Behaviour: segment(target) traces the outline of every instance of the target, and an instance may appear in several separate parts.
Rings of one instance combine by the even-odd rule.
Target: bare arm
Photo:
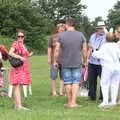
[[[60,56],[60,52],[61,46],[59,42],[56,43],[55,54],[55,62],[58,63]]]
[[[83,49],[83,56],[86,66],[87,64],[87,46],[86,42],[83,42],[83,47],[82,45]]]
[[[48,47],[48,64],[51,64],[51,60],[52,52],[52,48]]]
[[[89,45],[87,57],[87,64],[88,64],[90,56],[91,56],[93,49],[94,51],[94,46],[90,45]]]
[[[9,56],[10,55],[23,61],[25,59],[23,57],[14,53],[15,49],[13,48],[11,48],[9,52]]]
[[[88,49],[87,60],[87,64],[88,64],[90,56],[91,56],[91,53],[92,49],[90,48]]]
[[[30,57],[35,53],[31,52],[29,53],[29,57]]]

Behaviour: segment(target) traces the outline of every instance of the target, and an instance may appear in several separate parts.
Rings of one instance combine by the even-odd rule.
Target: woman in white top
[[[120,48],[120,27],[118,27],[115,32],[115,36],[117,41],[117,43],[119,46]],[[120,86],[119,84],[119,89],[118,94],[117,103],[120,104]]]
[[[108,43],[106,43],[100,47],[99,51],[94,51],[93,56],[99,59],[102,66],[101,82],[100,82],[102,90],[103,97],[103,101],[99,106],[100,108],[103,107],[115,106],[116,105],[116,101],[118,93],[120,74],[120,49],[117,43],[113,42],[112,41],[114,37],[114,34],[112,33],[108,33],[107,36]],[[111,100],[109,103],[109,87],[111,91],[110,94],[111,92]]]

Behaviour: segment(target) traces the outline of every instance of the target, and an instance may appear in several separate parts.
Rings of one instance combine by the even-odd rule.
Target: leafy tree
[[[54,24],[58,23],[62,20],[60,19],[66,19],[68,17],[72,17],[76,18],[81,17],[82,13],[82,9],[83,11],[86,7],[86,6],[81,4],[81,0],[68,0],[70,1],[64,0],[38,0],[37,3],[39,6],[41,10],[45,12],[44,16],[51,19],[52,20]]]
[[[26,39],[25,41],[29,48],[33,50],[37,53],[44,54],[42,53],[46,53],[47,43],[48,41],[46,36],[48,36],[51,34],[55,33],[55,28],[56,24],[61,22],[64,18],[65,21],[67,17],[73,17],[77,20],[78,24],[77,28],[83,30],[84,34],[85,32],[87,33],[86,36],[88,37],[90,33],[91,29],[90,27],[91,27],[89,20],[86,15],[84,17],[82,13],[86,6],[81,4],[81,0],[68,0],[70,1],[64,0],[18,0],[0,0],[0,35],[5,36],[16,39],[15,38],[15,34],[17,29],[23,29],[28,32],[26,33],[28,34]]]
[[[114,27],[115,28],[119,26],[120,26],[120,1],[116,1],[118,2],[114,5],[113,9],[110,9],[109,11],[108,18],[107,23],[108,21],[108,26],[110,27]]]
[[[83,16],[82,19],[82,21],[80,25],[80,29],[84,34],[86,37],[88,42],[90,36],[94,30],[93,24],[90,22],[88,17],[87,16]]]
[[[15,38],[15,36],[16,30],[21,29],[23,29],[28,32],[28,36],[25,42],[29,45],[30,48],[34,49],[37,53],[41,53],[45,51],[45,47],[43,47],[43,45],[46,46],[47,44],[47,39],[46,41],[44,37],[45,35],[45,31],[46,33],[47,29],[44,29],[46,24],[46,20],[41,17],[42,15],[37,12],[37,8],[32,7],[32,6],[28,0],[23,1],[21,0],[10,0],[9,2],[5,1],[0,2],[0,33],[1,35]],[[39,47],[36,46],[40,45],[39,46]]]

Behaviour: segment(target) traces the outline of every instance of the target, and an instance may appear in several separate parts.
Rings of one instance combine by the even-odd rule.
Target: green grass
[[[47,63],[47,57],[45,56],[35,56],[31,58],[31,64],[32,82],[33,80],[32,88],[33,94],[32,96],[28,96],[28,98],[23,98],[23,101],[24,105],[31,109],[31,111],[18,111],[13,109],[14,107],[11,99],[7,97],[0,97],[0,120],[119,120],[120,118],[120,108],[119,104],[116,108],[105,110],[100,109],[97,107],[98,103],[96,102],[91,102],[86,98],[80,98],[80,96],[77,100],[80,105],[82,105],[81,107],[77,108],[73,108],[73,109],[65,107],[62,105],[66,102],[66,98],[64,97],[54,97],[56,98],[51,97],[51,89],[49,75],[49,71]],[[57,82],[58,82],[59,85],[59,79]]]

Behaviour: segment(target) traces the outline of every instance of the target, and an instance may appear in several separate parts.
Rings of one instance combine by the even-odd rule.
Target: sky
[[[108,14],[108,9],[109,11],[112,7],[113,9],[114,4],[117,3],[117,0],[82,0],[82,3],[86,4],[88,6],[86,10],[85,9],[85,13],[91,20],[95,20],[93,19],[99,16],[103,16],[101,17],[105,20],[106,19]]]

